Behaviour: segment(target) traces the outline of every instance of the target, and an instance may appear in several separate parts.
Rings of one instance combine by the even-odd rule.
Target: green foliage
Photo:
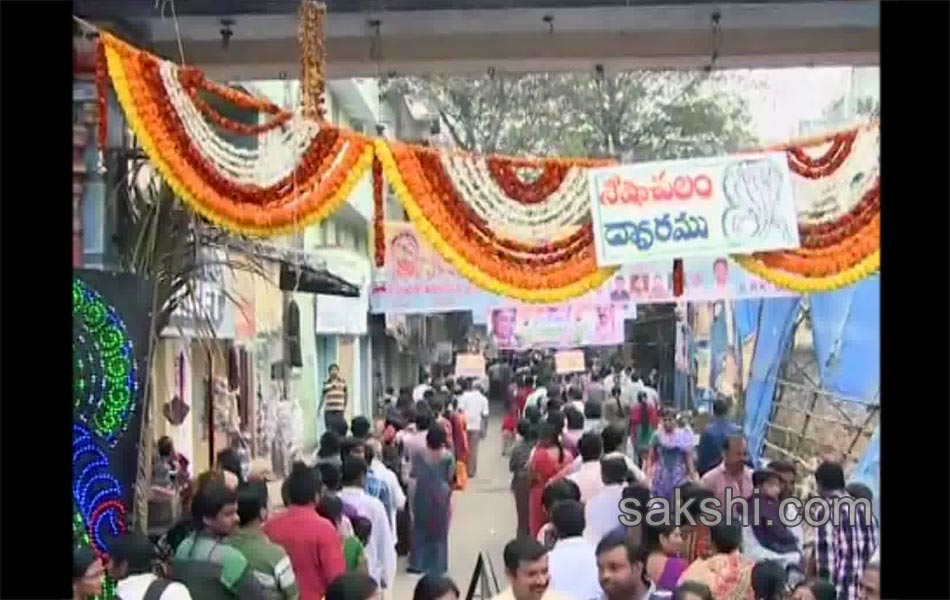
[[[715,154],[742,149],[754,144],[748,105],[736,92],[737,80],[720,72],[711,74],[681,71],[639,71],[604,75],[539,73],[523,75],[498,74],[476,78],[441,76],[405,78],[387,82],[387,89],[415,96],[438,113],[456,146],[467,150],[485,153],[609,157],[638,161]]]

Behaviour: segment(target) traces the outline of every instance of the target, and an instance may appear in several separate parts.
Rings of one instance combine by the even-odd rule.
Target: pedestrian
[[[467,423],[467,435],[469,451],[468,477],[475,478],[477,471],[479,445],[487,426],[487,420],[489,416],[489,406],[487,398],[478,390],[472,388],[472,382],[470,378],[462,378],[461,383],[462,392],[457,403],[465,415]]]
[[[625,535],[608,535],[597,544],[596,551],[599,582],[603,591],[605,600],[658,600],[655,586],[648,578],[646,572],[646,551],[643,547],[632,544]]]
[[[412,600],[459,600],[460,596],[460,591],[451,578],[439,575],[426,574],[418,581],[414,591]]]
[[[752,561],[740,554],[740,547],[742,539],[741,528],[738,524],[727,524],[723,522],[711,528],[711,537],[713,549],[713,555],[706,559],[700,559],[691,564],[681,576],[679,582],[696,581],[708,586],[716,600],[748,600],[753,596],[752,583],[752,570],[754,565]]]
[[[109,574],[116,582],[116,596],[121,600],[191,600],[191,595],[186,587],[181,583],[157,576],[155,572],[156,549],[147,536],[138,532],[129,532],[122,535],[112,541],[109,548]]]
[[[573,456],[564,450],[557,433],[555,426],[548,422],[544,422],[540,426],[537,446],[528,462],[529,476],[531,482],[529,512],[530,532],[532,536],[537,536],[542,526],[547,522],[548,516],[542,504],[542,495],[544,488],[551,479],[573,461]]]
[[[334,431],[326,431],[321,436],[318,449],[316,454],[315,465],[318,466],[322,464],[329,464],[339,468],[342,463],[341,455],[342,447],[342,438]]]
[[[550,580],[547,549],[535,540],[529,537],[511,540],[504,548],[503,555],[506,575],[510,586],[492,599],[494,600],[564,600],[562,596],[548,589]]]
[[[328,368],[328,375],[323,387],[321,399],[317,412],[323,412],[326,430],[335,432],[342,437],[346,435],[348,428],[345,416],[345,411],[348,399],[348,393],[346,381],[340,376],[338,364],[331,364]]]
[[[585,419],[582,411],[572,405],[567,405],[564,412],[566,427],[562,434],[563,441],[566,449],[575,455],[578,455],[578,443],[580,438],[584,432],[584,427]]]
[[[728,418],[729,402],[724,398],[719,397],[713,400],[712,406],[713,412],[713,418],[706,426],[701,434],[697,451],[697,469],[700,476],[702,476],[722,462],[722,454],[721,449],[727,437],[739,432],[739,427]]]
[[[380,500],[386,512],[387,517],[390,521],[390,526],[394,527],[395,502],[391,495],[389,485],[368,468],[374,453],[367,451],[366,445],[359,439],[352,437],[344,440],[342,454],[344,460],[349,457],[363,460],[368,467],[364,477],[364,490],[371,496]]]
[[[509,470],[511,474],[511,490],[515,500],[517,519],[517,537],[530,536],[529,519],[529,498],[530,482],[528,472],[528,461],[536,441],[536,431],[527,419],[519,419],[517,426],[518,440],[512,448],[509,457]]]
[[[666,591],[671,592],[676,589],[678,580],[689,564],[678,556],[683,540],[680,529],[675,523],[663,523],[656,525],[647,524],[644,531],[645,535],[644,545],[647,551],[646,568],[647,575],[655,584],[658,591]]]
[[[853,503],[839,501],[843,499],[853,499],[846,489],[843,470],[840,464],[832,462],[822,462],[815,471],[815,479],[818,493],[826,502],[813,504],[811,517],[814,523],[823,523],[815,529],[814,559],[817,577],[831,582],[835,587],[839,598],[858,598],[860,583],[865,568],[878,546],[878,528],[868,500],[860,500]],[[838,515],[828,515],[825,511],[837,509]]]
[[[628,518],[633,519],[634,515],[638,516],[636,524],[627,526],[622,522],[613,529],[607,535],[619,535],[626,536],[630,542],[638,546],[644,545],[645,541],[646,515],[648,511],[648,505],[651,495],[650,489],[641,483],[632,483],[623,488],[621,495],[621,507]]]
[[[295,600],[300,597],[290,558],[283,548],[267,539],[262,530],[262,524],[268,519],[268,491],[266,482],[246,483],[238,489],[238,514],[241,525],[226,539],[229,544],[241,551],[247,560],[254,575],[264,588],[269,600]]]
[[[355,508],[360,516],[369,520],[373,526],[366,548],[367,561],[370,575],[379,584],[381,589],[391,589],[394,582],[396,563],[395,540],[387,511],[382,502],[365,491],[365,482],[367,471],[365,459],[348,456],[344,458],[342,470],[342,489],[340,493],[341,500]]]
[[[659,422],[659,414],[656,404],[649,401],[646,392],[638,392],[637,405],[631,411],[631,433],[633,445],[636,452],[638,462],[642,466],[646,463]]]
[[[270,540],[284,549],[290,559],[301,598],[321,598],[330,582],[346,570],[340,539],[334,524],[319,515],[316,510],[316,502],[321,490],[313,470],[302,463],[295,463],[286,481],[288,506],[286,510],[267,520],[263,526],[263,532]]]
[[[687,506],[686,511],[691,517],[695,525],[691,524],[688,520],[681,523],[681,531],[683,538],[683,545],[680,552],[680,556],[689,563],[710,557],[713,553],[710,527],[702,522],[702,503],[708,499],[716,499],[712,492],[692,482],[688,482],[679,488],[681,501],[685,503],[692,499],[692,503]]]
[[[677,427],[674,413],[670,410],[664,410],[662,416],[662,426],[654,437],[650,455],[649,468],[653,470],[652,487],[655,496],[664,498],[671,503],[674,501],[674,489],[696,476],[692,461],[692,438],[682,429]]]
[[[502,423],[502,456],[508,456],[515,442],[517,424],[521,416],[527,396],[530,392],[525,383],[525,377],[519,376],[512,392],[508,394],[507,412]]]
[[[448,570],[448,537],[451,514],[451,501],[452,483],[455,473],[455,464],[453,455],[445,448],[445,431],[439,427],[429,427],[426,440],[427,446],[426,451],[414,457],[412,469],[416,482],[416,492],[414,498],[413,513],[416,517],[412,537],[413,550],[408,570],[413,573],[442,574]]]
[[[771,560],[764,560],[756,563],[752,571],[752,586],[755,596],[755,600],[783,600],[785,596],[785,590],[787,582],[787,573],[785,568],[781,563]]]
[[[91,548],[87,547],[73,549],[72,596],[73,600],[85,600],[99,597],[103,591],[104,576],[105,570],[102,562]]]
[[[825,580],[820,579],[807,583],[803,582],[794,589],[790,600],[839,600],[834,584]],[[863,600],[865,597],[859,597]]]
[[[173,571],[177,580],[185,584],[192,597],[212,600],[232,598],[261,599],[266,598],[264,590],[254,577],[248,561],[240,551],[224,542],[238,525],[237,492],[219,481],[212,481],[198,490],[192,504],[192,513],[197,529],[178,545],[173,562]]]
[[[585,515],[587,523],[585,537],[590,543],[595,544],[614,529],[618,523],[621,515],[620,506],[623,491],[628,482],[629,474],[625,461],[618,457],[605,457],[600,460],[601,475],[603,487],[591,498],[585,503]]]
[[[406,502],[406,496],[396,473],[382,462],[382,446],[378,439],[369,438],[364,445],[364,456],[368,466],[368,474],[380,482],[387,488],[389,501],[388,508],[391,523],[394,528],[398,511],[404,509]]]
[[[542,505],[547,515],[552,513],[557,504],[563,501],[580,501],[580,490],[574,482],[568,479],[559,479],[550,482],[544,489],[542,493]],[[549,520],[541,528],[536,537],[537,541],[549,550],[553,548],[557,540],[557,532],[553,524]]]
[[[215,464],[216,469],[224,476],[227,487],[236,490],[239,485],[245,481],[245,474],[240,456],[236,450],[232,448],[225,448],[217,453]]]
[[[426,391],[432,390],[432,376],[427,372],[422,378],[419,384],[413,388],[411,396],[412,400],[416,402],[423,400]]]
[[[752,469],[747,466],[747,441],[741,433],[734,433],[725,438],[722,451],[723,459],[721,463],[706,473],[700,480],[701,485],[713,492],[719,502],[724,515],[726,510],[727,492],[731,498],[748,498],[753,492]],[[735,504],[733,511],[738,510],[739,505]]]
[[[880,566],[879,559],[875,556],[866,566],[859,583],[860,600],[881,600],[880,577]]]
[[[551,590],[577,600],[590,600],[601,597],[601,589],[597,575],[597,562],[594,548],[583,536],[586,525],[583,504],[573,500],[558,502],[552,512],[552,522],[558,539],[548,555]]]
[[[581,495],[581,502],[586,503],[595,496],[604,488],[600,460],[603,453],[603,444],[601,436],[593,433],[585,433],[580,438],[578,445],[579,452],[582,462],[580,469],[566,477],[578,485]]]
[[[371,576],[359,572],[343,573],[333,580],[327,588],[325,596],[316,597],[325,600],[381,600],[382,596],[380,588]]]
[[[787,555],[788,559],[782,561],[783,565],[790,563],[796,565],[801,563],[801,556],[797,538],[781,519],[780,495],[782,486],[778,473],[769,469],[762,469],[754,472],[752,476],[753,486],[753,493],[748,499],[750,507],[758,504],[758,518],[751,524],[750,535],[744,537],[744,552],[755,561],[766,559],[780,559],[779,555]]]
[[[350,435],[361,442],[365,442],[372,434],[372,422],[364,416],[360,415],[353,418],[350,424]]]
[[[703,584],[690,581],[679,585],[673,593],[671,600],[715,600],[710,589]]]

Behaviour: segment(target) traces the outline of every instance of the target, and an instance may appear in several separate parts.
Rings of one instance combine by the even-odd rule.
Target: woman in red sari
[[[531,536],[536,537],[548,518],[542,502],[543,491],[548,482],[567,465],[572,462],[573,456],[562,447],[556,427],[548,422],[544,422],[540,425],[537,445],[534,450],[528,463],[528,474],[531,485],[529,493],[529,523]]]
[[[502,455],[507,456],[515,441],[517,424],[522,415],[527,398],[533,390],[529,384],[530,377],[520,378],[517,384],[513,385],[508,395],[508,412],[505,417],[502,424]]]

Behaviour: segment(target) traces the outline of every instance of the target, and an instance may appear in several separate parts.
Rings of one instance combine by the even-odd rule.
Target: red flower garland
[[[373,222],[374,230],[374,251],[375,267],[382,268],[385,264],[385,236],[384,219],[383,172],[381,164],[378,157],[374,157],[372,167],[372,177],[374,208]]]
[[[800,145],[787,148],[788,163],[791,170],[798,175],[810,179],[816,179],[829,176],[839,168],[850,154],[858,131],[851,131],[838,134],[831,138],[832,146],[820,157],[810,157]]]
[[[839,218],[832,221],[815,225],[799,227],[801,247],[816,249],[834,245],[850,237],[870,223],[880,211],[880,183],[878,179],[873,186],[866,191],[860,201],[846,214]]]
[[[569,169],[568,165],[552,162],[546,162],[542,167],[540,176],[533,183],[525,183],[518,175],[512,161],[490,156],[486,162],[491,177],[509,197],[522,204],[536,204],[545,200],[560,187]]]
[[[96,91],[97,121],[97,148],[99,152],[104,154],[108,143],[108,106],[107,102],[109,81],[108,69],[105,48],[101,38],[97,38],[96,43],[95,83]]]

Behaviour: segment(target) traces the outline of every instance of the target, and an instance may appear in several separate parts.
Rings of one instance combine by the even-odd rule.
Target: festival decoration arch
[[[371,169],[374,175],[374,231],[377,267],[384,263],[382,173],[416,228],[460,274],[486,290],[526,302],[553,303],[575,298],[603,284],[616,269],[597,267],[590,219],[586,169],[608,163],[582,159],[545,159],[479,155],[371,138],[277,106],[239,91],[206,80],[197,68],[180,66],[133,47],[106,33],[101,33],[98,81],[101,108],[109,78],[130,124],[151,161],[173,189],[195,211],[225,229],[253,236],[281,235],[327,218],[346,201],[355,184]],[[880,220],[878,130],[876,123],[830,136],[783,145],[793,174],[802,245],[796,250],[735,257],[744,268],[784,288],[802,292],[830,290],[853,282],[878,270]],[[236,107],[269,115],[261,126],[237,124],[216,112],[203,97],[209,94]],[[259,147],[252,151],[230,143],[219,132],[261,137]]]

